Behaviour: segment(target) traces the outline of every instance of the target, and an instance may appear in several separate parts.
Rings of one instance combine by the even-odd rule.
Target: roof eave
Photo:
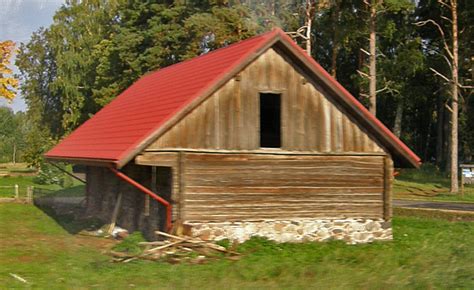
[[[59,156],[51,156],[45,155],[45,160],[49,162],[61,162],[77,164],[93,166],[106,167],[117,167],[117,160],[108,159],[86,158],[73,157]]]

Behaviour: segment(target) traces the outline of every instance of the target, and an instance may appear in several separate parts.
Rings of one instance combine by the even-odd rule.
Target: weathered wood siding
[[[348,217],[383,218],[384,212],[384,156],[319,156],[297,155],[231,154],[183,153],[181,219],[188,221],[207,221],[250,220],[288,218]]]
[[[350,117],[320,88],[316,88],[312,83],[307,81],[295,68],[273,49],[269,49],[245,69],[235,78],[231,80],[148,147],[148,151],[169,148],[217,149],[238,150],[259,150],[259,93],[271,92],[276,93],[281,93],[282,105],[282,149],[292,151],[339,152],[383,152],[382,148],[369,136],[367,132]]]

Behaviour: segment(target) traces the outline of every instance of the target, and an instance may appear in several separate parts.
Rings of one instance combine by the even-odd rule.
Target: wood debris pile
[[[240,254],[234,251],[225,248],[225,247],[197,238],[185,236],[177,236],[158,231],[155,233],[168,239],[168,240],[148,242],[140,242],[139,245],[145,248],[142,253],[137,255],[133,255],[128,253],[112,251],[109,253],[114,257],[112,261],[125,263],[139,259],[156,261],[161,260],[166,261],[173,264],[177,263],[186,262],[197,264],[201,264],[212,259],[225,257],[232,260],[237,260],[240,258]]]

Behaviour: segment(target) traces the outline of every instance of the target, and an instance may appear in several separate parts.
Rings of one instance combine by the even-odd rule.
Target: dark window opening
[[[158,195],[166,200],[166,201],[171,202],[172,190],[173,180],[172,167],[166,167],[158,166],[151,168],[152,172],[151,190]],[[166,222],[167,218],[166,211],[166,207],[154,200],[150,200],[150,204],[154,204],[157,208],[157,212],[150,214],[158,214],[159,218],[159,229],[162,231],[166,231]]]
[[[260,147],[273,148],[281,148],[281,94],[260,93]]]

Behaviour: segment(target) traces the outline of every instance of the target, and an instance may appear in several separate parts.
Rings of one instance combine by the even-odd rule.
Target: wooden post
[[[18,184],[15,184],[14,189],[15,199],[18,200],[19,198],[19,188]]]
[[[30,204],[34,202],[32,202],[33,200],[33,193],[34,187],[32,186],[28,186],[27,189],[27,203],[31,203]]]
[[[463,167],[461,164],[460,168],[461,174],[461,179],[460,183],[462,184],[460,184],[461,188],[461,197],[464,197],[464,176]]]
[[[385,221],[390,221],[392,218],[392,195],[393,173],[393,161],[390,156],[386,156],[384,160],[384,191],[383,200],[384,208],[384,212],[383,216]]]
[[[118,215],[119,210],[121,203],[122,198],[122,194],[121,191],[118,195],[115,205],[114,210],[112,216],[111,222],[108,233],[111,234],[112,234],[112,232],[115,227],[116,222]]]
[[[185,218],[185,205],[184,207],[185,199],[185,180],[184,175],[185,171],[184,169],[185,163],[185,159],[184,161],[185,156],[183,152],[181,151],[179,152],[178,161],[178,176],[177,176],[179,184],[178,195],[179,196],[178,201],[179,202],[178,207],[178,212],[177,219],[180,220],[184,220]]]
[[[152,166],[151,171],[152,169],[151,176],[151,191],[155,193],[157,193],[157,170],[156,166]],[[151,196],[147,195],[145,197],[145,203],[144,216],[148,217],[150,214],[150,197]]]

